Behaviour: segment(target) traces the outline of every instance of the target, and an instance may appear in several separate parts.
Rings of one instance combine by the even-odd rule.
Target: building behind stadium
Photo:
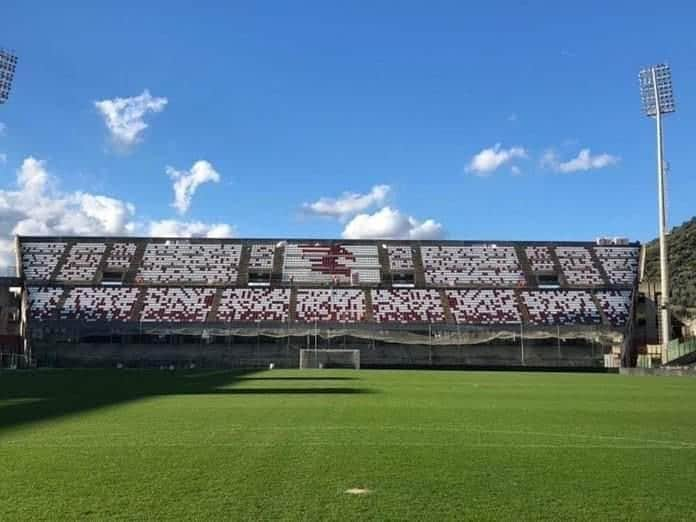
[[[621,239],[586,242],[437,241],[121,238],[73,237],[17,237],[17,273],[4,277],[0,299],[3,365],[74,366],[119,366],[298,367],[303,353],[357,353],[361,367],[557,367],[604,368],[635,363],[637,282],[641,256],[641,245]]]

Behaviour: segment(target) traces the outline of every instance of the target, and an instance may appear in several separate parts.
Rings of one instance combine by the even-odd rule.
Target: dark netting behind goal
[[[333,368],[347,368],[360,369],[360,350],[352,349],[325,349],[321,350],[303,349],[300,352],[300,368],[322,368],[326,369]]]

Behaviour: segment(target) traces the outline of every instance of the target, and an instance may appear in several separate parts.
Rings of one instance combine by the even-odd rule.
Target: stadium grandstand
[[[21,340],[13,350],[28,364],[43,366],[146,366],[168,364],[214,367],[299,367],[301,351],[358,351],[361,367],[520,367],[616,367],[629,361],[640,246],[623,240],[587,242],[425,241],[134,238],[60,237],[17,237],[17,273],[11,283],[21,288],[20,314],[14,314]]]

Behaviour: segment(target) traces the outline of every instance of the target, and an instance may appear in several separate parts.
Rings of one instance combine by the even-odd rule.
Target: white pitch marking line
[[[365,495],[371,493],[370,489],[364,488],[350,488],[345,491],[346,494],[357,495]]]

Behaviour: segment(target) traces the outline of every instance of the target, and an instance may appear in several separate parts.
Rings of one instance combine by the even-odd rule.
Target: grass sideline
[[[637,378],[589,374],[317,370],[240,373],[228,371],[56,370],[0,373],[0,494],[3,520],[50,519],[132,519],[359,520],[450,519],[645,520],[696,519],[693,485],[696,481],[696,380],[684,378]],[[369,492],[355,495],[345,493],[352,488]]]

